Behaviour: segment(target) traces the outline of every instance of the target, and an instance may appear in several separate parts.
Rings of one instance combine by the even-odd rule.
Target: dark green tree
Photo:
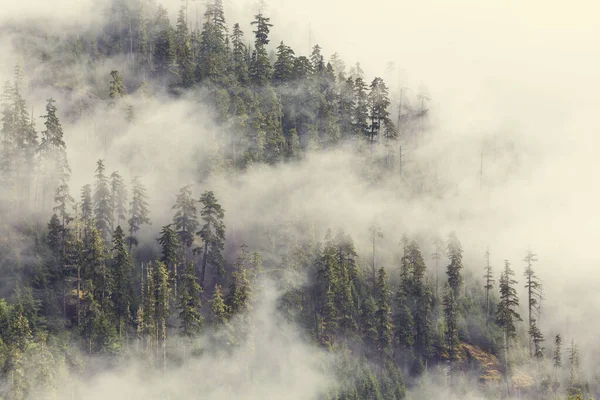
[[[223,222],[224,215],[224,211],[218,202],[212,191],[205,191],[200,198],[200,202],[203,206],[200,214],[204,223],[200,231],[197,232],[203,242],[202,249],[202,266],[200,278],[200,286],[204,287],[206,268],[210,265],[214,272],[221,276],[224,276],[224,260],[222,252],[224,247],[225,237],[225,226]]]
[[[392,349],[392,332],[393,328],[392,321],[390,316],[391,312],[391,308],[388,301],[389,293],[387,278],[387,274],[382,266],[378,272],[375,288],[377,296],[377,309],[376,313],[377,329],[377,347],[380,354],[381,360],[386,360],[391,357]]]
[[[178,237],[170,224],[163,227],[159,238],[157,239],[162,249],[161,254],[160,261],[164,263],[169,271],[171,284],[175,298],[179,298],[177,287],[179,278],[178,273],[178,265],[181,261],[180,252],[180,245]]]
[[[185,267],[180,276],[179,289],[177,300],[177,308],[179,312],[180,328],[181,335],[188,337],[192,337],[201,331],[203,323],[203,318],[200,311],[202,305],[201,300],[201,296],[202,290],[197,282],[197,278],[193,262],[188,262]]]
[[[538,327],[535,325],[535,321],[540,317],[542,294],[542,285],[533,268],[533,263],[537,261],[537,255],[530,250],[528,250],[524,259],[527,264],[524,272],[525,282],[525,287],[527,291],[528,311],[528,324],[530,357],[535,357],[535,345],[534,340],[539,340],[541,334]]]
[[[110,175],[110,189],[111,207],[114,213],[113,222],[117,225],[121,225],[122,222],[125,222],[126,218],[127,208],[126,210],[127,202],[127,190],[123,179],[119,173],[116,171]]]
[[[462,252],[463,254],[462,246],[455,232],[450,233],[447,245],[447,256],[450,262],[447,268],[448,283],[450,287],[454,292],[455,299],[459,298],[461,294],[461,290],[463,283],[462,271],[463,267],[462,262]]]
[[[199,223],[197,213],[196,201],[192,197],[191,184],[182,188],[177,196],[176,201],[172,208],[176,212],[173,219],[173,223],[179,238],[179,242],[184,248],[185,257],[187,258],[187,249],[190,249],[194,242],[194,233]]]
[[[97,165],[95,179],[95,184],[93,198],[93,207],[96,227],[98,230],[102,238],[108,241],[111,233],[111,227],[113,224],[114,214],[112,206],[113,202],[111,195],[109,180],[105,173],[105,168],[103,160],[98,160]]]
[[[496,316],[497,325],[503,330],[506,352],[510,347],[511,340],[517,337],[516,330],[515,321],[520,321],[522,320],[517,311],[519,304],[517,293],[515,287],[517,281],[512,278],[514,276],[514,272],[510,267],[510,262],[505,259],[505,266],[499,281],[500,301],[497,307]]]
[[[263,86],[270,81],[272,73],[272,68],[267,51],[266,47],[269,43],[268,34],[269,36],[270,29],[273,25],[269,23],[270,19],[259,13],[251,23],[251,25],[256,26],[256,30],[252,32],[255,34],[255,47],[250,66],[250,74],[251,82],[256,86]]]
[[[455,296],[454,291],[447,282],[445,285],[445,293],[443,301],[445,324],[444,338],[446,350],[447,350],[449,360],[453,362],[457,360],[458,358],[460,343],[458,332],[458,305]]]
[[[111,295],[114,306],[114,311],[118,326],[119,338],[122,338],[124,329],[131,321],[132,316],[130,311],[133,298],[132,269],[132,262],[126,247],[126,239],[123,230],[118,225],[113,235],[112,262],[112,271],[111,271],[113,287],[111,291]]]
[[[150,224],[149,211],[149,206],[147,200],[146,188],[141,182],[139,177],[134,177],[132,181],[132,200],[130,203],[130,217],[128,221],[129,231],[128,241],[130,253],[133,246],[138,245],[138,241],[135,235],[139,231],[141,226],[145,224]]]
[[[123,79],[117,70],[113,70],[110,74],[111,76],[111,80],[109,90],[110,105],[115,105],[120,99],[124,98],[127,94],[126,90],[124,86]]]

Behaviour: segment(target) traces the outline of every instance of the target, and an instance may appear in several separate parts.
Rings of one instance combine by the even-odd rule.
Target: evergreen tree
[[[540,304],[542,297],[541,291],[542,287],[541,283],[533,270],[533,263],[537,261],[536,255],[529,249],[524,259],[527,264],[524,272],[525,282],[525,287],[527,291],[528,309],[528,321],[529,343],[529,347],[530,357],[535,356],[535,345],[534,340],[539,340],[540,333],[539,330],[535,324],[540,315]]]
[[[155,336],[157,345],[160,343],[160,348],[157,346],[157,354],[162,360],[163,373],[166,368],[166,359],[167,319],[169,316],[169,305],[170,291],[168,273],[165,264],[159,261],[153,264],[152,269],[152,277],[154,289],[154,320],[156,328],[156,336]]]
[[[249,77],[248,75],[249,71],[248,63],[246,58],[247,48],[243,41],[243,33],[238,22],[233,26],[233,31],[231,36],[232,52],[232,72],[238,83],[244,86],[247,85]]]
[[[46,206],[49,193],[51,193],[62,183],[66,183],[70,177],[71,171],[67,160],[66,149],[66,145],[64,141],[62,127],[56,114],[57,110],[55,102],[52,98],[47,101],[46,110],[47,114],[43,116],[45,120],[44,124],[46,128],[42,133],[41,139],[38,150],[39,154],[39,165],[43,175],[42,186],[42,202]]]
[[[369,110],[367,88],[366,84],[360,77],[354,81],[354,116],[352,120],[353,126],[353,134],[360,136],[369,136],[369,126],[368,122]]]
[[[187,254],[186,249],[188,249],[194,244],[194,232],[199,224],[197,214],[196,201],[192,198],[191,185],[181,188],[176,200],[176,202],[171,209],[176,210],[173,221],[176,231],[179,237],[179,242],[184,248],[185,257],[187,258]]]
[[[247,269],[246,264],[248,256],[245,244],[242,248],[242,253],[234,265],[234,270],[232,274],[232,281],[226,303],[231,315],[247,313],[250,308],[250,298],[252,293],[252,289],[248,270]]]
[[[123,179],[119,173],[116,171],[110,175],[110,189],[111,207],[114,213],[113,222],[119,225],[126,220],[126,213],[127,191]]]
[[[463,284],[462,269],[463,269],[462,260],[462,254],[463,252],[461,244],[455,232],[450,233],[447,245],[447,256],[451,263],[447,267],[448,283],[454,292],[454,296],[457,300],[460,296],[460,291]]]
[[[544,356],[544,352],[545,348],[542,345],[544,338],[542,333],[538,327],[535,318],[532,323],[528,332],[529,336],[530,336],[533,349],[532,355],[540,362]]]
[[[377,316],[376,314],[378,310],[375,301],[372,296],[368,296],[363,302],[361,308],[361,320],[360,318],[361,325],[362,337],[365,345],[364,354],[369,355],[375,355],[377,350],[379,335]]]
[[[133,246],[138,245],[138,241],[135,235],[143,224],[150,224],[149,211],[145,186],[140,181],[139,177],[134,177],[132,181],[132,200],[130,203],[130,219],[128,220],[129,230],[128,242],[130,253]]]
[[[186,10],[184,6],[182,6],[179,11],[175,36],[175,41],[176,57],[179,70],[179,74],[181,81],[181,85],[184,87],[190,87],[194,82],[194,61],[192,55],[192,51],[188,26],[188,22],[186,16]]]
[[[177,266],[180,261],[179,249],[180,245],[176,232],[172,228],[170,224],[163,227],[158,241],[162,249],[160,260],[165,264],[171,275],[170,279],[175,298],[179,298],[178,289],[177,291],[179,277],[177,270]]]
[[[562,343],[562,339],[560,334],[556,334],[554,342],[553,359],[553,367],[558,371],[561,367],[562,369],[562,355],[561,351]]]
[[[288,46],[281,42],[277,49],[277,60],[274,65],[273,76],[272,78],[275,85],[281,85],[286,83],[291,80],[293,76],[294,62],[294,51]]]
[[[270,81],[272,73],[272,68],[266,48],[269,43],[268,34],[269,36],[270,29],[273,25],[269,23],[270,19],[259,13],[251,23],[251,25],[256,26],[256,30],[252,32],[255,34],[255,47],[250,68],[250,74],[251,82],[256,86],[262,86],[266,84]]]
[[[377,294],[377,309],[376,313],[377,329],[377,346],[382,360],[385,360],[391,357],[392,349],[392,323],[390,315],[391,311],[388,301],[389,292],[387,279],[387,275],[384,268],[382,266],[378,272],[375,289]]]
[[[496,316],[497,323],[504,333],[505,347],[508,350],[510,346],[510,341],[514,338],[516,338],[516,332],[515,321],[521,321],[521,317],[516,310],[519,306],[519,302],[514,285],[518,282],[513,279],[514,273],[510,267],[510,262],[506,259],[504,268],[499,281],[500,301],[497,307]]]
[[[112,70],[110,74],[111,75],[111,79],[109,91],[110,104],[115,105],[120,99],[124,98],[127,94],[126,90],[124,86],[122,77],[117,70]]]
[[[493,278],[493,271],[490,262],[490,252],[488,247],[485,253],[486,264],[485,268],[485,272],[484,276],[485,282],[484,288],[486,292],[486,321],[489,321],[490,303],[490,292],[494,287],[495,281]]]
[[[198,283],[193,262],[188,262],[180,277],[179,291],[177,299],[177,308],[179,312],[180,328],[181,335],[188,337],[192,337],[201,331],[203,322],[203,318],[200,313],[201,303],[201,295],[202,291]]]
[[[86,235],[87,236],[88,229],[92,224],[93,219],[93,215],[92,192],[91,185],[88,184],[82,187],[80,201],[81,219],[84,224]]]
[[[201,40],[199,54],[197,76],[198,80],[206,80],[218,84],[223,82],[226,69],[228,55],[228,51],[226,42],[227,38],[227,29],[224,14],[222,0],[209,0],[205,14],[205,21],[202,28]]]
[[[174,34],[173,29],[170,23],[167,10],[159,5],[156,24],[158,28],[158,34],[153,45],[153,56],[155,75],[162,81],[169,85],[178,82],[177,59]]]
[[[118,327],[119,336],[121,339],[125,327],[127,326],[131,319],[131,315],[130,308],[133,300],[132,271],[132,262],[126,247],[126,241],[124,233],[120,226],[117,226],[113,236],[113,251],[112,273],[113,281],[112,298],[114,305],[114,309]]]
[[[382,78],[375,78],[370,85],[370,91],[368,97],[368,106],[369,124],[368,139],[371,144],[378,140],[381,129],[384,128],[384,137],[387,139],[396,139],[396,134],[395,127],[391,121],[388,109],[390,104],[389,91]]]
[[[203,206],[200,214],[204,224],[198,234],[203,241],[202,252],[203,255],[200,282],[201,287],[204,287],[206,269],[208,265],[221,277],[224,273],[224,259],[222,253],[224,247],[225,237],[225,227],[223,223],[224,211],[217,201],[212,191],[205,191],[200,198],[200,202]]]
[[[445,324],[444,340],[450,361],[456,361],[458,358],[458,354],[460,343],[458,332],[458,305],[455,296],[454,291],[447,282],[445,285],[445,295],[443,301]]]
[[[98,160],[97,165],[95,179],[95,184],[93,198],[93,208],[96,226],[102,238],[108,241],[110,234],[110,229],[113,224],[114,214],[112,206],[113,201],[111,197],[110,185],[108,177],[104,173],[105,169],[103,160]]]

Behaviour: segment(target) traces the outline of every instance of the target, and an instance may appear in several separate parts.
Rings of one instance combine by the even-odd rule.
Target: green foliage
[[[205,191],[200,198],[200,202],[203,206],[200,214],[204,224],[198,234],[202,240],[203,244],[202,251],[202,267],[200,279],[200,286],[204,286],[205,275],[207,266],[210,266],[218,276],[224,276],[224,260],[222,252],[224,247],[225,237],[225,226],[223,222],[224,215],[224,211],[217,201],[216,197],[212,191]]]

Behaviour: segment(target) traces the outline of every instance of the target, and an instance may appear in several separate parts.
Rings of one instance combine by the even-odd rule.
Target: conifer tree
[[[171,225],[167,225],[162,228],[160,237],[157,239],[162,249],[160,260],[165,264],[171,275],[170,279],[175,298],[179,298],[177,287],[179,278],[178,276],[177,267],[180,261],[180,244],[176,232],[172,229]]]
[[[66,145],[64,141],[62,127],[56,114],[57,110],[55,104],[55,100],[51,98],[47,101],[46,110],[47,114],[42,117],[46,120],[44,124],[46,129],[42,132],[41,140],[38,148],[40,168],[44,177],[42,184],[42,201],[45,206],[47,204],[48,194],[53,192],[60,184],[68,181],[71,173],[66,154]]]
[[[192,337],[201,331],[203,323],[203,318],[200,313],[201,303],[201,295],[202,291],[198,283],[193,262],[188,262],[185,267],[180,277],[179,291],[177,299],[177,308],[179,312],[180,328],[180,335],[187,337]]]
[[[227,30],[223,8],[222,0],[209,0],[205,14],[205,21],[202,28],[201,40],[199,54],[197,76],[198,80],[207,80],[217,84],[222,83],[226,69],[228,52],[226,43],[227,35]]]
[[[377,316],[376,314],[378,310],[375,301],[370,294],[363,302],[361,306],[361,319],[360,317],[362,335],[365,347],[364,352],[363,353],[367,355],[375,355],[377,350],[379,335]]]
[[[490,292],[494,287],[495,281],[493,277],[493,271],[490,262],[490,252],[488,247],[485,253],[486,264],[485,269],[485,273],[483,277],[485,279],[485,283],[484,288],[486,292],[486,322],[489,322],[490,300]]]
[[[152,277],[154,288],[154,319],[156,327],[156,332],[157,354],[162,360],[163,373],[166,368],[166,347],[167,331],[166,327],[169,314],[169,305],[170,291],[168,273],[165,264],[159,261],[153,264],[152,269]],[[157,346],[160,342],[160,348]]]
[[[112,70],[110,74],[111,75],[111,79],[109,91],[110,104],[114,106],[120,99],[124,98],[127,94],[126,90],[124,86],[123,79],[117,70]]]
[[[499,326],[502,330],[504,334],[505,346],[506,352],[510,347],[510,343],[512,339],[516,337],[516,330],[515,321],[521,321],[521,317],[516,310],[519,306],[519,302],[514,285],[518,282],[512,278],[514,276],[514,272],[510,267],[510,262],[505,259],[505,266],[499,281],[500,301],[497,307],[496,316],[496,320]]]
[[[390,104],[389,91],[382,78],[375,78],[370,85],[370,91],[368,97],[369,128],[368,133],[368,139],[371,144],[378,140],[380,131],[384,128],[384,137],[389,140],[396,138],[396,132],[392,121],[391,121],[388,109]]]
[[[194,82],[194,61],[192,56],[192,52],[188,24],[185,7],[183,5],[179,11],[175,36],[175,41],[176,57],[179,70],[179,74],[181,81],[182,87],[190,87]]]
[[[527,264],[524,272],[525,282],[525,287],[527,291],[528,309],[528,321],[529,343],[529,347],[530,357],[533,357],[535,352],[535,347],[534,340],[539,340],[539,335],[541,335],[538,328],[535,325],[540,313],[540,302],[542,297],[541,292],[542,286],[533,268],[533,263],[537,261],[536,255],[530,250],[528,250],[524,259]]]
[[[119,337],[121,338],[125,327],[127,326],[131,319],[131,315],[130,308],[133,300],[132,271],[132,262],[126,247],[126,239],[123,230],[118,225],[113,236],[113,250],[112,275],[113,287],[111,296],[114,304],[115,315],[117,320]]]
[[[277,60],[274,65],[273,76],[272,78],[274,85],[281,85],[286,83],[291,80],[293,76],[294,62],[294,51],[290,47],[285,45],[282,41],[277,50]]]
[[[191,185],[181,188],[176,200],[176,202],[171,209],[176,210],[173,221],[176,231],[179,237],[179,242],[184,248],[185,257],[187,258],[187,254],[186,249],[189,249],[192,245],[194,241],[194,233],[199,223],[197,215],[196,201],[192,198]]]
[[[377,294],[377,309],[376,313],[377,329],[377,338],[378,348],[380,355],[382,361],[391,357],[392,347],[392,333],[391,308],[388,302],[389,292],[387,278],[387,274],[382,266],[378,272],[375,289]]]
[[[127,211],[126,207],[127,197],[127,192],[125,184],[123,179],[119,173],[116,171],[110,175],[110,189],[111,207],[114,213],[113,224],[119,225],[126,220],[126,215]]]
[[[251,23],[251,25],[256,26],[256,30],[252,32],[255,34],[255,47],[250,68],[250,74],[251,82],[256,86],[262,86],[266,84],[270,81],[272,73],[272,68],[266,48],[269,43],[268,34],[269,36],[270,29],[273,25],[269,23],[270,19],[259,13]]]
[[[113,201],[111,197],[110,187],[108,178],[105,174],[105,168],[103,160],[98,160],[97,165],[95,179],[95,184],[93,198],[93,208],[96,226],[102,238],[108,241],[110,236],[110,229],[113,224],[114,214],[112,206]]]
[[[462,254],[463,252],[461,244],[455,232],[450,233],[447,245],[447,256],[450,262],[447,268],[448,283],[454,292],[454,297],[458,299],[461,293],[460,291],[463,284],[462,269],[463,269],[462,260]]]
[[[200,198],[200,202],[203,206],[200,214],[204,224],[201,230],[197,232],[203,242],[202,251],[203,256],[202,261],[202,267],[200,279],[200,286],[204,287],[206,268],[210,265],[214,272],[220,276],[224,275],[224,259],[222,253],[224,247],[225,237],[225,227],[223,223],[224,211],[217,201],[212,191],[205,191]]]
[[[246,313],[250,308],[250,301],[252,290],[249,274],[246,264],[248,257],[246,245],[242,246],[242,252],[234,264],[234,270],[232,274],[232,281],[226,303],[231,315],[235,315],[241,313]]]
[[[529,336],[530,336],[533,348],[533,354],[532,352],[533,357],[539,361],[541,361],[544,356],[544,352],[545,348],[542,345],[544,338],[542,333],[538,327],[535,319],[534,319],[528,332]]]
[[[244,34],[240,27],[239,23],[235,23],[231,37],[232,51],[232,72],[238,83],[244,86],[247,85],[249,77],[248,75],[249,71],[248,63],[246,59],[247,49],[243,39]]]
[[[92,224],[93,219],[93,215],[92,192],[91,185],[87,184],[81,188],[80,206],[81,214],[81,219],[84,225],[85,236],[87,237],[87,233],[89,228]]]
[[[458,305],[455,296],[454,291],[447,282],[445,285],[445,293],[443,301],[445,322],[445,330],[444,335],[445,343],[450,361],[456,361],[458,358],[458,354],[460,343],[458,332]]]
[[[129,228],[129,232],[128,240],[130,254],[133,246],[138,244],[138,241],[135,235],[143,224],[150,224],[149,211],[147,199],[146,189],[138,177],[134,177],[132,181],[132,200],[130,203],[130,217],[128,221]]]
[[[158,34],[154,42],[153,49],[153,56],[155,75],[162,81],[169,85],[178,81],[178,74],[176,60],[176,54],[175,41],[173,29],[170,23],[167,10],[163,7],[159,6],[157,14],[157,19],[156,24],[158,28]]]
[[[354,81],[354,106],[353,129],[353,133],[359,137],[368,136],[369,132],[368,116],[369,116],[368,102],[367,85],[360,77]]]

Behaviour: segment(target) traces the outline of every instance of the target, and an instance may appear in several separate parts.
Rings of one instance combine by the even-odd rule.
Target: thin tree
[[[222,252],[224,247],[225,237],[225,226],[223,222],[224,215],[224,211],[217,201],[212,191],[205,191],[199,200],[203,207],[200,214],[204,224],[201,230],[196,233],[201,237],[203,243],[202,250],[203,255],[200,282],[201,287],[204,287],[204,283],[207,265],[210,265],[217,274],[224,275],[224,268],[223,266],[224,260]]]
[[[508,353],[510,346],[511,340],[517,336],[516,331],[515,321],[520,321],[522,320],[517,311],[519,304],[517,293],[515,287],[517,281],[512,278],[515,275],[513,270],[510,267],[510,262],[505,259],[505,266],[499,281],[500,301],[497,307],[496,316],[496,320],[504,335],[505,361],[508,370]]]
[[[540,312],[540,302],[542,297],[541,292],[542,286],[533,269],[533,263],[537,261],[536,255],[530,250],[528,250],[524,259],[527,264],[524,272],[525,282],[525,287],[527,291],[528,307],[528,321],[529,341],[529,347],[530,357],[534,357],[534,346],[533,342],[534,338],[532,334],[537,331],[533,329],[536,320],[539,316]]]
[[[488,247],[485,253],[485,257],[486,263],[484,271],[485,271],[484,275],[485,283],[484,288],[486,292],[486,324],[489,323],[490,305],[490,292],[494,287],[495,281],[493,277],[493,271],[490,262],[490,252]]]
[[[149,206],[147,200],[146,188],[140,181],[139,177],[134,177],[132,181],[132,200],[130,203],[130,219],[128,220],[129,230],[128,244],[130,253],[133,246],[138,245],[138,241],[135,234],[139,231],[141,226],[145,224],[150,224],[149,211]]]

